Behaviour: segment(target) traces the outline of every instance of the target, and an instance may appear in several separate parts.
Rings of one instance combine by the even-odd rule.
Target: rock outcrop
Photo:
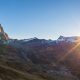
[[[1,24],[0,25],[0,40],[8,40],[9,38],[7,34],[8,33],[5,33],[3,28]]]

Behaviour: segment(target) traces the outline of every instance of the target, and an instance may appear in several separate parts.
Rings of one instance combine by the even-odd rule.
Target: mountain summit
[[[57,41],[61,41],[70,42],[79,42],[80,40],[80,36],[74,36],[68,37],[60,36],[57,40]]]
[[[8,33],[5,33],[3,28],[1,24],[0,25],[0,40],[8,40],[9,38],[7,34]]]

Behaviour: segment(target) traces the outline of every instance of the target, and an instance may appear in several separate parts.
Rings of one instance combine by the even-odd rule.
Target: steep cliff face
[[[0,40],[8,40],[9,38],[7,34],[8,33],[5,33],[3,28],[1,24],[0,25]]]

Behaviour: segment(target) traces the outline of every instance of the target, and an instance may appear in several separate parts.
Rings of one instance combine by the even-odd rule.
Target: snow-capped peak
[[[35,39],[39,39],[35,37],[33,38],[25,39],[21,40],[25,42],[30,41]]]
[[[57,40],[57,41],[61,41],[72,42],[78,42],[80,39],[80,37],[79,36],[75,36],[69,37],[60,36]]]

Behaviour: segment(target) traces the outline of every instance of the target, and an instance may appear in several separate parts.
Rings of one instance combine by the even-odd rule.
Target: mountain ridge
[[[35,80],[80,80],[80,56],[80,47],[79,38],[73,37],[68,37],[60,36],[57,40],[53,40],[39,39],[35,37],[34,38],[18,40],[19,39],[2,38],[2,36],[5,37],[5,33],[2,27],[0,29],[2,34],[0,42],[1,43],[0,46],[0,73],[1,71],[0,76],[1,74],[0,78],[3,80]],[[21,73],[17,73],[17,71],[21,72],[26,75],[26,79]],[[19,76],[16,76],[17,75]]]

